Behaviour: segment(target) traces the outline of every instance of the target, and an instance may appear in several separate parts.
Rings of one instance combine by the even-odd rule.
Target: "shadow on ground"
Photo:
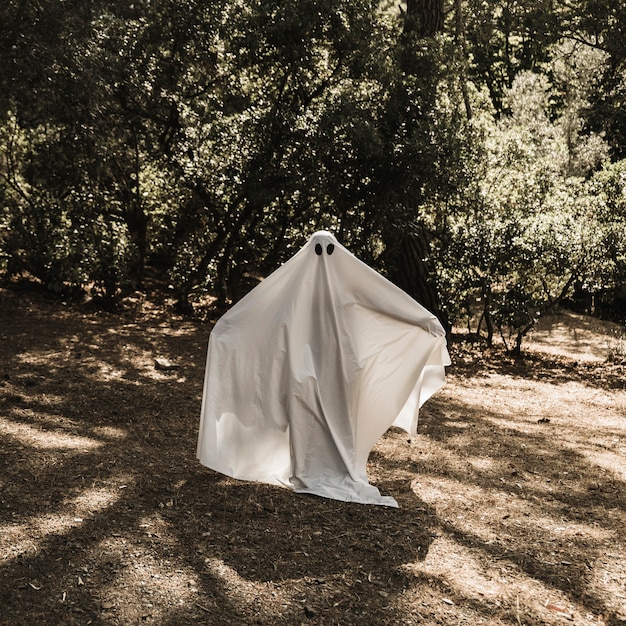
[[[13,624],[323,624],[400,623],[519,624],[514,607],[464,592],[459,582],[420,568],[438,537],[446,537],[476,554],[486,572],[496,563],[505,563],[526,577],[584,607],[598,623],[620,623],[617,614],[590,580],[590,571],[606,549],[605,537],[615,538],[624,514],[624,484],[560,441],[547,427],[526,431],[512,428],[497,407],[479,414],[455,395],[432,398],[423,413],[418,439],[408,445],[406,435],[392,429],[371,455],[371,480],[399,501],[400,510],[336,502],[272,487],[230,480],[200,466],[194,458],[208,326],[163,313],[116,315],[65,307],[37,296],[0,290],[0,556],[0,623]],[[587,376],[589,372],[565,361],[495,361],[488,364],[505,376],[563,384],[575,378],[604,389],[621,389],[619,377]],[[429,494],[435,486],[460,499],[467,516],[438,513],[439,505]],[[484,371],[486,365],[468,357],[455,365],[458,377],[468,379]],[[594,527],[598,538],[558,533],[551,525]],[[552,623],[530,613],[524,624]],[[173,367],[160,370],[154,359],[166,358]],[[483,506],[486,520],[471,512]],[[484,467],[472,462],[476,459],[491,460]],[[498,508],[509,501],[511,510]]]

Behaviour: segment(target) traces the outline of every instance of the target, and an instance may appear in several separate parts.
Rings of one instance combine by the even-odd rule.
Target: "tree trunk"
[[[493,344],[494,326],[491,310],[491,289],[490,285],[483,285],[482,291],[483,305],[483,315],[487,330],[487,345],[491,348]]]
[[[444,20],[444,5],[443,0],[407,0],[407,9],[405,17],[404,32],[414,32],[418,37],[432,37],[443,30]]]
[[[148,218],[141,203],[138,201],[131,204],[128,208],[125,216],[130,238],[134,248],[134,255],[128,271],[128,275],[133,289],[141,288],[143,284],[147,251],[147,246]]]
[[[472,119],[473,113],[471,102],[467,86],[467,78],[466,74],[467,60],[468,56],[465,38],[465,28],[462,7],[462,0],[455,0],[455,19],[456,17],[455,35],[457,46],[460,56],[460,74],[459,79],[468,121]]]
[[[430,247],[429,235],[426,226],[420,225],[409,229],[405,222],[391,225],[383,236],[385,244],[387,266],[390,279],[439,318],[449,332],[447,316],[440,305],[438,295],[434,286],[433,271],[428,262]],[[403,26],[404,44],[408,53],[404,55],[403,69],[407,74],[418,76],[422,81],[436,83],[435,73],[437,69],[429,55],[413,54],[415,47],[414,38],[422,39],[431,38],[444,29],[444,0],[408,0]],[[435,89],[423,93],[425,109],[434,106]],[[411,212],[408,206],[407,214]]]
[[[129,275],[133,289],[140,288],[143,283],[147,249],[148,217],[145,211],[142,196],[142,190],[140,186],[141,162],[138,133],[134,125],[132,133],[134,154],[133,170],[134,178],[127,192],[127,205],[125,213],[125,219],[128,229],[130,238],[135,248],[135,254],[129,269]]]
[[[433,273],[428,264],[429,242],[425,228],[419,228],[413,232],[402,233],[395,229],[387,234],[385,239],[386,255],[386,261],[390,280],[402,289],[436,316],[448,330],[449,325],[447,315],[440,305],[438,295],[433,285],[432,278]]]

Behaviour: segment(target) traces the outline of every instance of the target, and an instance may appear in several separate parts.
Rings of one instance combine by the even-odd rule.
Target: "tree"
[[[589,250],[611,250],[621,259],[616,183],[623,125],[620,101],[623,79],[622,17],[617,0],[593,14],[587,2],[558,3],[467,0],[409,0],[402,8],[372,0],[303,0],[243,2],[78,0],[29,2],[9,0],[0,7],[0,267],[6,274],[29,272],[56,290],[87,290],[111,303],[145,284],[146,271],[172,286],[182,310],[192,310],[195,293],[211,290],[223,306],[239,298],[257,276],[270,272],[318,228],[332,228],[352,250],[450,323],[462,318],[480,297],[482,323],[490,341],[499,327],[515,336],[537,312],[570,294],[572,281],[579,291],[615,298],[623,266]],[[596,240],[577,224],[585,221],[596,226]],[[583,268],[592,265],[602,279],[594,284]]]
[[[463,212],[451,220],[449,250],[442,247],[439,273],[446,278],[446,288],[451,300],[460,295],[453,312],[458,316],[464,313],[471,319],[475,303],[479,303],[481,312],[475,332],[485,323],[488,343],[492,341],[496,328],[510,350],[519,354],[523,338],[541,315],[558,307],[572,294],[575,285],[590,276],[589,269],[603,256],[597,212],[597,196],[591,191],[588,177],[599,165],[608,152],[601,138],[581,135],[580,113],[583,109],[584,89],[568,97],[561,117],[552,120],[549,115],[553,88],[546,76],[530,72],[523,72],[518,75],[504,100],[511,113],[489,123],[493,124],[487,135],[487,159],[475,194],[476,206],[474,212]]]
[[[484,0],[467,0],[465,29],[468,46],[472,59],[471,74],[477,82],[487,86],[493,103],[497,111],[503,110],[503,99],[518,73],[526,70],[537,71],[551,60],[552,46],[558,42],[563,34],[562,16],[563,10],[558,4],[545,0],[538,2],[527,0],[500,0],[496,2],[488,2]]]

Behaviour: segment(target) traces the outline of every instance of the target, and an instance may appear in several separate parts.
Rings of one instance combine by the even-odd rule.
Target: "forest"
[[[435,312],[445,325],[464,328],[515,351],[539,317],[561,305],[621,323],[626,316],[626,10],[623,0],[409,0],[402,4],[380,0],[4,0],[0,7],[0,274],[5,283],[26,277],[67,298],[91,298],[107,309],[156,280],[169,288],[180,312],[192,313],[210,294],[217,308],[227,307],[290,256],[318,229],[329,229],[351,251]]]
[[[626,615],[626,0],[0,0],[0,626],[103,625],[398,626],[625,626]],[[421,407],[415,436],[391,426],[373,447],[366,462],[369,482],[398,501],[399,509],[311,496],[273,485],[233,479],[201,465],[196,457],[209,334],[217,317],[288,259],[319,229],[330,230],[341,244],[435,313],[449,332],[450,365],[444,387]]]

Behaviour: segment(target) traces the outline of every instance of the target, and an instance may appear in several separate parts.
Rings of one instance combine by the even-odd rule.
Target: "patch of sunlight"
[[[411,624],[442,624],[458,626],[503,626],[503,622],[490,620],[487,616],[490,611],[477,603],[472,603],[476,606],[466,603],[459,607],[446,595],[446,591],[440,590],[425,584],[417,584],[408,588],[402,589],[399,594],[393,596],[389,603],[389,608],[395,609],[399,615],[402,615],[402,623]]]
[[[258,602],[261,595],[264,608],[268,611],[280,611],[288,603],[294,600],[288,593],[289,584],[284,584],[284,588],[271,588],[271,594],[268,587],[262,583],[256,583],[245,579],[232,567],[227,564],[221,559],[214,557],[206,557],[205,562],[206,566],[212,575],[219,580],[235,605],[250,605]]]
[[[462,388],[464,405],[482,408],[486,414],[502,417],[512,417],[522,422],[532,418],[538,419],[543,416],[556,417],[566,417],[572,415],[577,404],[575,389],[565,389],[566,393],[556,394],[554,384],[537,380],[515,379],[505,375],[487,373],[483,378],[475,378],[457,385]],[[560,392],[570,384],[559,387]],[[581,387],[576,383],[571,383],[576,387]],[[509,392],[503,395],[503,390]]]
[[[611,338],[620,336],[622,330],[620,325],[567,311],[552,315],[547,315],[541,318],[536,325],[529,333],[525,341],[525,349],[542,353],[568,357],[579,361],[596,362],[601,362],[606,359]]]
[[[469,423],[467,421],[453,420],[447,420],[443,422],[442,421],[442,425],[446,427],[451,428],[465,429],[469,427]]]
[[[125,371],[111,366],[103,362],[98,361],[96,365],[95,371],[91,373],[97,374],[98,378],[101,382],[106,382],[110,381],[119,380],[123,378],[126,372]]]
[[[71,449],[81,451],[85,451],[100,447],[103,443],[94,439],[57,430],[42,430],[32,425],[27,424],[4,419],[0,419],[0,434],[6,436],[16,439],[23,445],[39,449]]]
[[[424,574],[429,577],[435,577],[444,581],[446,587],[454,586],[457,592],[466,598],[500,597],[504,594],[507,581],[503,580],[502,571],[489,560],[483,559],[484,563],[479,559],[485,555],[478,550],[465,547],[445,537],[435,539],[431,545],[425,560],[406,564],[402,567],[413,574]]]
[[[482,472],[492,472],[496,470],[502,464],[493,460],[495,459],[487,457],[466,457],[466,461],[476,470]]]
[[[485,543],[496,541],[499,536],[497,529],[492,528],[489,524],[489,520],[493,514],[493,509],[506,510],[508,506],[509,494],[494,492],[475,486],[462,484],[457,481],[444,479],[434,479],[421,476],[416,480],[412,482],[412,489],[421,501],[433,508],[444,523],[452,524],[467,533],[471,534],[479,540]],[[487,514],[481,515],[481,509],[488,509]]]
[[[432,507],[445,523],[485,544],[510,538],[507,531],[512,531],[515,537],[520,535],[520,528],[526,540],[533,538],[537,541],[541,538],[560,538],[571,542],[586,541],[602,542],[615,538],[612,530],[589,524],[576,523],[564,520],[557,504],[553,517],[544,514],[549,503],[543,500],[537,501],[512,493],[482,488],[475,485],[468,485],[452,479],[432,478],[422,475],[412,483],[412,489],[423,502]]]
[[[27,365],[40,365],[49,362],[56,363],[64,361],[67,356],[64,351],[52,350],[39,350],[41,351],[31,350],[30,352],[17,355],[21,363]]]
[[[557,384],[548,381],[516,379],[510,377],[493,374],[482,378],[454,382],[454,386],[461,390],[464,404],[469,408],[479,411],[482,417],[489,417],[494,425],[511,427],[526,433],[536,434],[537,428],[544,429],[536,423],[543,418],[548,418],[551,422],[550,429],[562,424],[587,434],[590,427],[596,430],[600,428],[623,431],[626,426],[626,391],[612,390],[610,395],[604,390],[591,388],[583,382],[573,381]]]
[[[92,488],[84,490],[67,504],[76,507],[79,513],[85,511],[88,516],[92,516],[96,513],[102,511],[110,506],[119,499],[119,495],[112,494],[111,489],[97,488]]]
[[[590,591],[602,599],[609,610],[615,613],[618,619],[626,621],[626,551],[606,551],[594,562],[589,584]]]
[[[532,515],[532,524],[536,529],[536,535],[545,535],[548,540],[556,539],[562,542],[567,542],[571,543],[592,541],[599,544],[603,542],[609,541],[614,538],[614,531],[603,528],[597,525],[590,524],[578,523],[560,518],[541,517],[537,515]],[[526,520],[525,524],[527,528],[530,526],[530,521]]]
[[[165,334],[169,337],[180,337],[194,335],[197,330],[193,325],[185,326],[181,326],[177,328],[167,325],[160,328],[161,333]]]
[[[92,431],[95,435],[109,439],[123,439],[127,437],[127,432],[120,428],[109,426],[100,426],[96,427],[92,427]]]
[[[139,519],[138,526],[141,532],[150,537],[156,537],[161,540],[168,535],[170,531],[168,523],[164,521],[160,514],[156,513],[149,516],[145,516]]]
[[[611,390],[610,399],[606,402],[597,402],[586,399],[580,402],[567,419],[566,425],[569,430],[569,438],[582,445],[587,444],[598,444],[598,438],[603,435],[613,440],[626,436],[626,393],[620,394]],[[610,395],[604,392],[608,399]],[[588,436],[593,431],[593,437]]]
[[[445,602],[461,605],[476,604],[514,614],[518,623],[561,624],[564,617],[580,626],[597,624],[596,617],[583,613],[584,607],[578,606],[564,593],[530,576],[509,561],[494,559],[492,555],[480,549],[463,546],[450,537],[444,535],[433,542],[424,560],[406,564],[403,568],[419,579],[424,578],[434,581],[436,588],[445,589]]]
[[[622,409],[626,407],[626,390],[611,389],[610,394],[604,389],[590,389],[589,387],[579,384],[578,388],[584,391],[584,397],[581,403],[583,409],[590,407],[597,409],[603,409],[609,411],[617,420],[608,424],[609,427],[615,427],[620,424],[621,428],[625,428],[624,419],[626,415]],[[594,413],[588,416],[592,423],[595,424],[597,419],[602,420],[602,414]],[[574,415],[578,418],[578,412]]]
[[[437,477],[430,477],[422,474],[412,482],[412,490],[426,503],[436,508],[440,506],[447,507],[459,502],[465,502],[474,512],[484,507],[491,508],[502,505],[506,501],[512,498],[512,494],[478,486],[451,478]]]
[[[155,381],[159,381],[161,382],[166,381],[170,382],[174,381],[178,383],[184,383],[188,380],[183,376],[176,376],[176,378],[173,378],[172,373],[167,371],[163,372],[157,370],[153,368],[146,368],[142,375]]]
[[[92,551],[96,559],[104,555],[118,563],[115,577],[108,583],[93,590],[92,595],[108,610],[114,611],[123,606],[125,612],[141,615],[155,623],[168,623],[172,616],[182,609],[187,611],[194,606],[201,610],[204,617],[220,616],[224,618],[231,617],[237,622],[236,607],[254,606],[256,611],[262,605],[264,613],[269,611],[278,616],[286,603],[291,601],[279,587],[275,589],[262,582],[252,582],[244,579],[233,569],[217,558],[205,558],[205,572],[201,573],[187,564],[173,559],[163,559],[150,546],[131,541],[126,537],[110,537],[99,543]]]
[[[626,482],[626,460],[622,454],[606,451],[601,452],[589,450],[580,450],[580,448],[577,450],[582,453],[589,462],[606,470],[621,480]]]
[[[423,435],[418,435],[414,448],[419,451],[419,463],[424,466],[424,471],[433,474],[442,474],[447,475],[454,474],[467,476],[467,464],[466,459],[459,454],[456,448],[451,449],[433,446]]]
[[[108,558],[113,558],[121,565],[116,570],[116,576],[108,584],[99,586],[93,590],[93,597],[98,598],[103,606],[112,611],[123,606],[126,613],[135,613],[149,617],[155,623],[167,623],[169,613],[198,602],[198,596],[201,583],[198,573],[191,567],[182,563],[155,558],[154,552],[150,548],[122,537],[111,537],[99,543],[93,552],[97,555],[106,554]],[[167,601],[162,601],[165,596]]]
[[[119,364],[126,367],[126,369],[116,369],[109,365],[101,362],[100,360],[94,359],[91,364],[94,372],[110,379],[117,379],[124,378],[129,372],[136,373],[156,381],[167,381],[171,382],[177,373],[178,365],[172,362],[171,366],[162,370],[155,366],[155,361],[156,353],[151,350],[144,349],[134,345],[125,345],[120,348],[120,359]],[[186,382],[186,377],[176,376],[175,381],[181,383]],[[165,358],[162,360],[169,361],[169,359]]]
[[[206,559],[207,568],[208,567],[214,575],[224,581],[228,587],[244,587],[250,584],[250,583],[241,577],[235,569],[226,564],[223,560],[213,557]]]
[[[27,521],[19,524],[9,524],[0,526],[0,552],[5,560],[12,559],[26,553],[36,553],[40,548],[42,543],[51,535],[60,535],[82,526],[92,518],[94,514],[112,505],[118,500],[119,496],[104,488],[84,489],[76,498],[63,503],[64,512],[55,513],[42,513],[31,516]]]

